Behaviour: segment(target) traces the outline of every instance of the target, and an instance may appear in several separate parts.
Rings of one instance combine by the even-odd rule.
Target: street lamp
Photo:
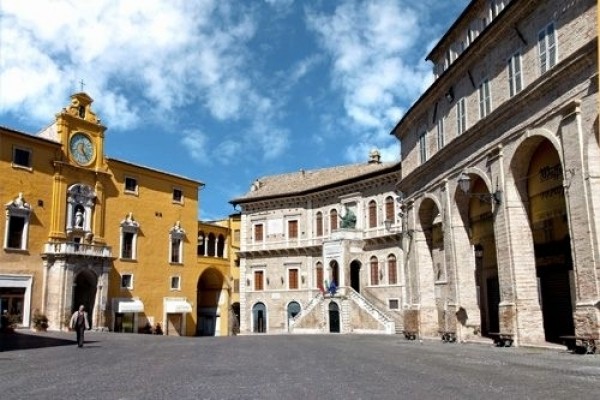
[[[472,197],[476,197],[481,200],[491,204],[492,202],[497,205],[501,204],[502,196],[502,191],[497,190],[493,193],[470,193],[471,185],[471,179],[467,173],[462,172],[458,178],[458,184],[461,190],[467,195]]]

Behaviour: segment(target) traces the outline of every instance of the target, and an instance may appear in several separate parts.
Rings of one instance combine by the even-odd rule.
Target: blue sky
[[[247,192],[252,182],[261,176],[366,161],[369,149],[379,148],[385,161],[399,160],[399,146],[389,133],[403,113],[432,81],[431,65],[423,59],[464,8],[470,0],[385,0],[377,1],[339,0],[256,0],[134,1],[100,0],[88,1],[48,0],[32,3],[19,0],[2,0],[0,7],[0,124],[34,134],[53,121],[55,113],[69,103],[69,96],[81,88],[77,81],[85,81],[84,91],[94,98],[94,109],[107,129],[104,152],[111,157],[194,178],[207,184],[200,194],[200,220],[222,219],[234,210],[228,201]]]

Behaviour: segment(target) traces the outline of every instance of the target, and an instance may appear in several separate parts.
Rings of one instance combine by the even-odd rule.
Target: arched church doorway
[[[358,260],[354,260],[350,265],[350,285],[356,292],[360,293],[360,274],[361,264]]]
[[[340,324],[339,307],[336,302],[331,302],[329,305],[329,332],[332,333],[339,333],[340,331]]]
[[[253,323],[253,333],[265,333],[267,325],[267,313],[265,305],[262,303],[256,303],[253,307],[252,311]]]
[[[530,211],[530,223],[532,230],[537,275],[545,336],[547,341],[561,343],[560,336],[574,335],[573,308],[570,282],[573,267],[572,262],[568,220],[563,185],[563,173],[562,166],[558,153],[552,144],[547,141],[543,141],[534,152],[529,166],[527,187]]]
[[[91,271],[87,270],[83,270],[76,275],[74,280],[73,297],[73,301],[71,307],[71,313],[75,312],[81,304],[84,306],[89,315],[89,323],[92,324],[93,319],[97,286],[97,276]]]
[[[200,276],[197,287],[197,336],[215,336],[220,330],[220,314],[219,305],[222,301],[223,291],[223,283],[224,279],[221,273],[213,268],[209,268]]]

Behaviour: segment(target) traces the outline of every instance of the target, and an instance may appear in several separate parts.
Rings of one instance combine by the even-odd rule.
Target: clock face
[[[94,146],[92,142],[89,137],[81,133],[75,133],[71,138],[69,148],[70,146],[70,151],[73,158],[78,164],[83,165],[87,165],[93,160],[94,156]]]

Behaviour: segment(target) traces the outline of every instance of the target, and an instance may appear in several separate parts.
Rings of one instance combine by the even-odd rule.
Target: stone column
[[[594,250],[599,244],[595,242],[593,232],[598,230],[593,225],[593,218],[591,200],[593,195],[587,179],[589,172],[584,162],[584,145],[585,139],[582,130],[582,119],[580,101],[573,101],[564,108],[560,131],[560,137],[563,147],[563,158],[564,162],[563,171],[566,205],[569,218],[569,224],[571,244],[571,250],[575,275],[576,299],[574,320],[576,335],[600,338],[600,311],[599,282],[597,265],[594,255]]]

